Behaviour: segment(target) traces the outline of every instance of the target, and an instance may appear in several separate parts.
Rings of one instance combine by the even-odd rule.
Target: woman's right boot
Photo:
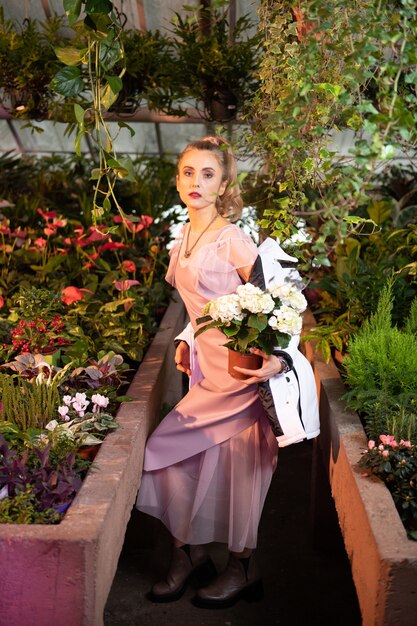
[[[157,583],[153,586],[147,597],[152,601],[157,603],[170,602],[177,600],[182,596],[186,589],[190,578],[195,574],[201,580],[201,584],[205,584],[217,574],[213,563],[205,547],[199,545],[195,546],[186,544],[180,547],[173,546],[170,568],[165,580]]]

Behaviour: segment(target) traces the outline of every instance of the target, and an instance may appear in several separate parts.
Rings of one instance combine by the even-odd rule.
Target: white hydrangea
[[[268,323],[273,329],[293,336],[300,334],[302,326],[302,319],[298,313],[293,309],[283,304],[280,308],[273,311],[274,315],[269,318]]]
[[[210,315],[213,320],[219,320],[225,323],[231,322],[233,319],[240,320],[244,318],[239,302],[238,294],[231,294],[222,296],[215,300],[209,302],[203,311]]]
[[[286,301],[283,300],[283,304],[288,304],[291,308],[295,309],[299,314],[305,311],[307,307],[307,301],[305,297],[302,292],[294,288],[290,293]]]
[[[307,302],[301,290],[297,288],[294,284],[290,283],[275,284],[270,290],[273,297],[281,300],[282,304],[289,306],[296,310],[298,313],[302,313],[307,307]]]
[[[276,284],[271,287],[270,286],[270,291],[273,297],[282,300],[288,298],[291,291],[292,287],[290,283],[279,283],[281,284]]]
[[[270,294],[264,292],[259,288],[250,283],[245,283],[247,284],[241,285],[237,288],[237,293],[239,298],[239,302],[242,309],[245,309],[255,314],[262,313],[266,314],[271,312],[274,307],[274,301]]]

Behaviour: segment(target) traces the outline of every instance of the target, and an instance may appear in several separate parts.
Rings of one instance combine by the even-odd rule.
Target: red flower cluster
[[[21,353],[27,352],[32,353],[49,353],[58,347],[71,344],[70,340],[58,335],[65,330],[65,323],[62,317],[58,315],[49,321],[42,319],[27,322],[24,320],[20,320],[18,326],[11,331],[12,341],[11,343],[13,351]],[[4,349],[10,348],[8,344],[3,344]]]

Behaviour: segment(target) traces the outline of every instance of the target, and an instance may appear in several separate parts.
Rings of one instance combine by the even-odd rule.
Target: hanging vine
[[[56,55],[65,66],[57,72],[51,83],[52,89],[67,99],[73,99],[73,107],[75,119],[78,129],[75,140],[75,152],[80,155],[82,138],[88,138],[96,150],[97,156],[97,166],[92,169],[91,178],[94,182],[94,193],[92,215],[94,224],[111,210],[112,202],[124,219],[124,212],[117,199],[114,190],[117,179],[135,180],[133,165],[128,157],[117,157],[114,146],[114,141],[104,114],[116,100],[123,86],[122,78],[126,70],[126,60],[122,40],[123,22],[124,16],[117,11],[110,0],[62,0],[67,17],[71,35],[65,44],[55,48]],[[119,129],[126,126],[133,137],[134,130],[125,123],[118,121]]]

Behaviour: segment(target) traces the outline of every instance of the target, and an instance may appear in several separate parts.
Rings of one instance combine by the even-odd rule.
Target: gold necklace
[[[190,257],[193,250],[203,235],[209,228],[219,216],[219,214],[216,214],[200,234],[197,238],[193,245],[189,248],[188,249],[189,236],[191,228],[191,223],[187,234],[186,245],[184,255],[185,259]]]

